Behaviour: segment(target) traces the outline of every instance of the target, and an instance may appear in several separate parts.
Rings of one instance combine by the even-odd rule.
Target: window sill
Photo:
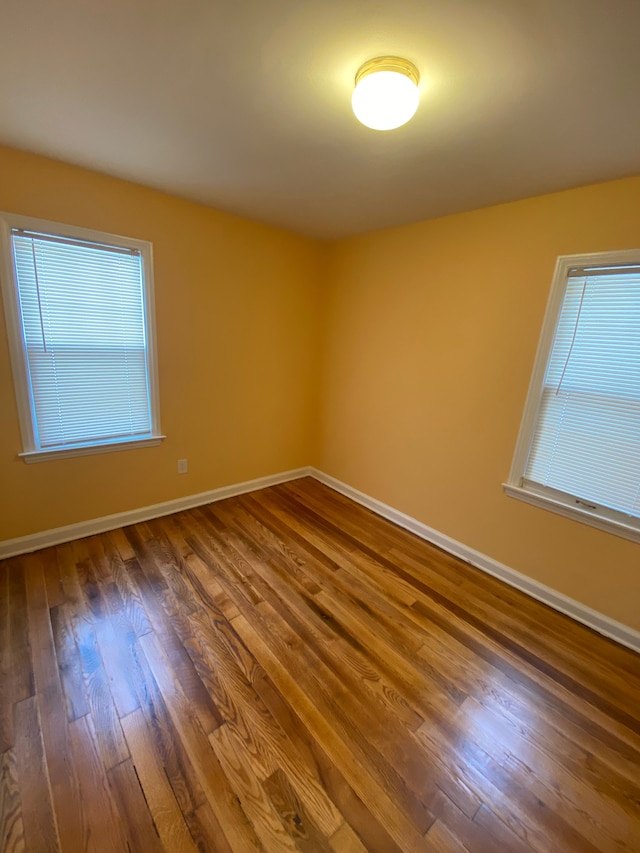
[[[18,454],[27,464],[58,459],[136,449],[159,445],[167,437],[163,435],[158,435],[135,439],[131,439],[92,445],[73,445],[63,448],[57,448],[48,450],[26,451]]]
[[[543,509],[547,510],[615,535],[640,543],[640,529],[631,525],[572,505],[568,503],[529,490],[513,484],[505,483],[503,487],[505,494],[509,496]]]

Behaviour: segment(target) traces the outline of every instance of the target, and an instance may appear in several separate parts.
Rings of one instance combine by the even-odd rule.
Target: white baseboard
[[[309,473],[316,479],[379,515],[491,575],[611,639],[640,653],[640,632],[612,619],[565,595],[449,537],[444,534],[316,469],[311,468]]]
[[[0,559],[26,553],[136,523],[170,514],[303,477],[312,475],[312,469],[305,467],[255,479],[168,501],[124,512],[85,521],[21,537],[0,541]]]
[[[223,487],[181,498],[8,540],[0,541],[0,559],[18,555],[173,513],[307,476],[314,478],[379,515],[463,560],[604,635],[640,653],[640,632],[614,620],[511,568],[461,543],[401,512],[312,467],[303,467],[292,470]]]

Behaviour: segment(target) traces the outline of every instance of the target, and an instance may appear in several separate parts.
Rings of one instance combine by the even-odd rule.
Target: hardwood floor
[[[312,480],[304,479],[0,563],[0,841],[3,851],[167,851],[317,851],[323,853],[426,851],[640,851],[640,658],[407,533]]]

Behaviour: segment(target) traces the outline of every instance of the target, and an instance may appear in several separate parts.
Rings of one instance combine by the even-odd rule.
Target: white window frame
[[[544,320],[525,406],[508,481],[502,485],[506,495],[633,541],[640,542],[640,522],[625,514],[603,507],[595,507],[580,499],[546,487],[523,486],[524,475],[542,398],[544,380],[559,318],[562,307],[570,268],[630,264],[640,264],[640,249],[564,256],[558,258]]]
[[[161,432],[157,364],[152,246],[150,242],[66,224],[10,213],[0,212],[0,273],[8,339],[23,450],[17,454],[26,462],[37,462],[46,460],[124,450],[160,444],[165,437]],[[72,238],[139,251],[141,256],[144,288],[144,304],[149,376],[149,398],[151,417],[151,434],[139,438],[131,437],[94,441],[43,449],[37,446],[32,395],[27,360],[26,345],[24,340],[16,271],[10,231],[15,228],[66,238]]]

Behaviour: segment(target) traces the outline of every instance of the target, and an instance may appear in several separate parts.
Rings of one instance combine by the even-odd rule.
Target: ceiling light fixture
[[[419,103],[419,72],[413,63],[399,57],[380,57],[370,60],[361,66],[356,75],[352,103],[353,112],[361,123],[374,130],[390,130],[402,126],[414,116]]]

